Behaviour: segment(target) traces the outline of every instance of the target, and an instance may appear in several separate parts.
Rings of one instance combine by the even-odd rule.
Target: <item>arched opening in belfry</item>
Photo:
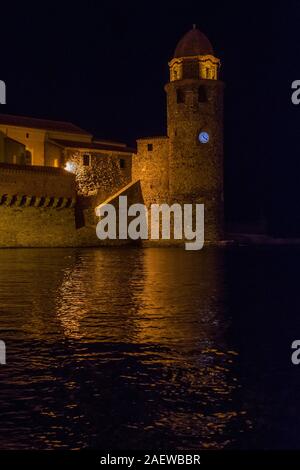
[[[204,85],[200,85],[202,86],[199,86],[198,91],[198,102],[206,102],[207,100],[207,96],[206,87]]]

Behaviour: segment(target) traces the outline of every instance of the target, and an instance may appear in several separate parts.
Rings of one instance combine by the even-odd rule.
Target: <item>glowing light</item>
[[[65,166],[65,170],[69,172],[75,173],[76,169],[76,166],[74,162],[68,161]]]

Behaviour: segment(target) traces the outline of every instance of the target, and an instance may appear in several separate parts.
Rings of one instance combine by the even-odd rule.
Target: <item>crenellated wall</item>
[[[0,163],[0,247],[41,247],[98,245],[99,241],[96,236],[95,227],[91,226],[82,226],[78,229],[78,213],[76,205],[75,176],[61,169],[32,166],[11,165]],[[84,221],[85,211],[81,211]]]
[[[71,174],[62,169],[40,166],[26,166],[0,163],[0,196],[8,195],[12,196],[16,195],[20,196],[53,197],[76,198],[75,181],[74,175]]]
[[[0,248],[31,247],[71,247],[117,245],[127,243],[116,241],[102,241],[97,238],[96,231],[96,226],[99,219],[95,215],[94,209],[99,201],[96,196],[90,197],[77,197],[75,187],[75,175],[61,169],[55,168],[31,166],[9,165],[0,163]]]

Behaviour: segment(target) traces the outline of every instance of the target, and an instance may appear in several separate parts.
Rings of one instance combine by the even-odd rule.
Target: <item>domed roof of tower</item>
[[[178,58],[187,56],[206,55],[215,55],[211,44],[207,37],[198,29],[194,25],[192,29],[185,34],[178,43],[174,53],[174,58]]]

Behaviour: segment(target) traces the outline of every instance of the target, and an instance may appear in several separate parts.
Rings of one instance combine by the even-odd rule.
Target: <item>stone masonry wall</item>
[[[79,246],[83,244],[96,245],[98,241],[94,228],[88,228],[76,229],[75,205],[76,201],[75,180],[74,176],[61,169],[42,167],[25,167],[13,165],[0,164],[0,247],[71,246]]]
[[[75,180],[74,175],[68,173],[64,170],[56,168],[33,166],[27,166],[3,164],[0,163],[0,195],[23,195],[34,196],[75,198],[76,194],[75,187]]]
[[[126,185],[131,181],[131,155],[113,154],[91,154],[91,166],[83,166],[83,155],[79,152],[68,151],[67,160],[74,163],[74,169],[76,177],[76,186],[79,195],[88,195],[98,193],[98,199],[105,200],[120,189]]]
[[[205,203],[205,239],[211,241],[222,239],[223,235],[223,83],[216,80],[200,80],[188,79],[169,83],[164,87],[167,93],[168,113],[168,133],[170,140],[169,174],[170,182],[170,198],[173,202],[186,203]],[[200,131],[206,131],[210,137],[208,143],[202,144],[198,139]],[[181,100],[177,100],[179,91]],[[199,100],[199,89],[202,93]]]
[[[83,201],[78,205],[75,188],[75,176],[61,169],[42,167],[25,167],[13,165],[0,164],[0,248],[31,247],[60,247],[101,246],[119,244],[119,242],[102,241],[97,238],[96,231],[96,225],[99,219],[95,217],[94,210],[96,206],[96,196],[91,198],[82,197]]]
[[[141,188],[144,201],[147,207],[153,203],[168,203],[168,190],[169,184],[168,171],[168,163],[169,141],[167,137],[157,137],[155,138],[138,139],[137,144],[137,154],[133,156],[132,177],[132,181],[140,180]]]
[[[0,205],[0,248],[23,247],[61,247],[100,246],[108,244],[99,240],[96,235],[96,226],[88,226],[80,228],[76,228],[75,207],[64,208],[42,207],[21,207]]]

